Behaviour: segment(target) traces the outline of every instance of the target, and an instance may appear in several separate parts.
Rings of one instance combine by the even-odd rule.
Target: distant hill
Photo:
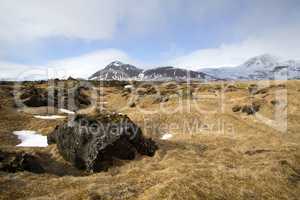
[[[261,80],[288,79],[300,79],[300,63],[294,60],[282,61],[276,57],[268,54],[263,55],[251,58],[241,65],[234,67],[211,68],[201,69],[199,71],[221,79],[244,80]]]

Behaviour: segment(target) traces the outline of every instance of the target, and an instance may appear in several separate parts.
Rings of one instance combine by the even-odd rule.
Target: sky
[[[143,68],[148,68],[169,65],[194,70],[207,67],[236,66],[241,64],[251,57],[267,53],[286,59],[300,59],[300,0],[209,0],[68,0],[22,0],[0,0],[0,79],[20,79],[26,77],[41,77],[46,76],[65,77],[69,76],[86,78],[116,59]]]

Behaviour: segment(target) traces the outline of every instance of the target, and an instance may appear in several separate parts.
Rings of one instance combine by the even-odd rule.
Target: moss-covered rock
[[[59,151],[65,160],[69,161],[76,167],[90,172],[103,170],[108,168],[113,162],[115,158],[120,159],[131,160],[135,158],[136,152],[140,153],[142,155],[153,156],[158,147],[152,139],[146,139],[143,135],[141,129],[135,124],[125,115],[106,112],[104,113],[97,113],[86,115],[77,115],[70,121],[64,123],[56,128],[48,137],[48,143],[51,144],[56,143]]]

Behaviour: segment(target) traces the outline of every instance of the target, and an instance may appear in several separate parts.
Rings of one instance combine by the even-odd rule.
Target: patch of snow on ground
[[[65,109],[60,109],[60,112],[68,114],[75,114],[75,112]]]
[[[125,85],[124,88],[127,89],[132,89],[133,87],[133,85]]]
[[[172,138],[174,136],[172,134],[168,133],[164,134],[161,138],[163,140],[168,140]]]
[[[47,136],[44,136],[39,134],[38,135],[36,131],[23,130],[21,131],[15,131],[12,133],[18,136],[18,137],[22,142],[15,146],[22,147],[47,147],[48,145],[47,140]]]
[[[34,115],[34,118],[43,119],[50,120],[59,119],[66,118],[66,116],[53,115],[45,116],[36,115],[35,117]]]

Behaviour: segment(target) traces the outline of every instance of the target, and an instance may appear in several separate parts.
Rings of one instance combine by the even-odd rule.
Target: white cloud
[[[235,66],[240,64],[250,57],[265,53],[265,51],[261,48],[261,44],[251,40],[248,40],[238,44],[229,44],[231,45],[224,44],[217,48],[205,49],[201,49],[197,50],[185,55],[173,59],[166,62],[170,65],[174,65],[179,67],[179,66],[195,70],[204,67],[212,67],[231,66]]]
[[[150,35],[160,40],[166,37],[174,38],[174,48],[163,54],[163,60],[155,60],[150,63],[167,64],[194,69],[205,67],[232,66],[240,64],[250,57],[266,53],[273,54],[285,58],[299,59],[300,51],[300,24],[298,20],[300,16],[297,1],[289,0],[281,1],[277,0],[265,1],[254,0],[245,2],[233,0],[192,1],[176,0],[154,0],[150,1],[144,0],[54,0],[50,1],[28,0],[0,0],[0,16],[0,57],[7,58],[18,58],[19,54],[25,55],[23,51],[29,49],[25,43],[35,47],[35,40],[42,40],[41,45],[47,47],[47,42],[43,43],[43,39],[55,37],[64,37],[70,39],[82,39],[86,41],[95,40],[112,40],[130,35],[129,39],[136,39],[136,35]],[[59,60],[49,61],[43,66],[26,65],[0,61],[0,79],[9,77],[13,78],[23,76],[25,72],[33,71],[33,73],[48,77],[53,73],[60,77],[72,76],[85,78],[114,60],[118,60],[143,66],[125,52],[115,49],[105,49],[74,57]],[[215,27],[221,34],[211,37],[221,37],[224,43],[215,48],[199,49],[183,55],[189,50],[177,43],[182,38],[190,36],[189,29],[185,32],[183,28],[193,25],[197,30],[208,24],[213,27],[221,21],[228,25],[228,29],[221,27]],[[144,49],[143,43],[137,44],[133,41],[133,47]],[[239,42],[228,42],[227,34],[234,35],[233,40]],[[209,39],[209,33],[202,40]],[[157,50],[151,47],[149,51]],[[31,73],[25,73],[29,78]],[[11,57],[5,54],[14,54]],[[153,46],[157,45],[153,40]],[[192,43],[191,38],[188,42]],[[20,49],[16,47],[24,47]]]
[[[99,40],[107,40],[112,39],[121,32],[132,35],[139,33],[146,34],[157,31],[156,27],[163,28],[168,24],[164,22],[169,13],[169,11],[172,6],[172,1],[163,2],[159,0],[154,0],[150,1],[144,0],[56,0],[47,1],[31,0],[22,1],[15,0],[0,0],[0,41],[10,44],[16,42],[32,41],[38,39],[43,39],[53,37],[64,37],[70,39]]]
[[[157,0],[56,0],[46,1],[32,0],[21,1],[17,0],[0,0],[0,44],[10,46],[15,43],[29,42],[56,37],[63,37],[69,39],[98,40],[109,40],[115,37],[129,36],[134,37],[141,35],[149,35],[157,33],[158,30],[164,33],[168,31],[169,26],[174,25],[178,19],[202,21],[213,15],[210,11],[213,10],[220,13],[224,7],[229,7],[229,0],[213,0],[208,2],[196,1],[187,2],[182,0],[164,0],[166,1]]]
[[[47,65],[30,65],[20,64],[12,62],[4,62],[0,61],[0,69],[1,71],[0,76],[0,80],[14,80],[18,81],[29,80],[41,80],[51,78],[61,77],[65,77],[66,75],[64,70],[58,70],[54,68],[46,66]]]
[[[293,59],[300,60],[300,40],[297,39],[300,34],[300,27],[294,26],[281,26],[282,29],[274,31],[267,31],[259,36],[250,38],[237,43],[227,44],[223,44],[216,48],[202,49],[196,50],[185,55],[173,58],[166,62],[166,64],[173,65],[180,67],[183,67],[195,70],[207,67],[236,66],[241,64],[250,58],[256,56],[267,53],[272,55],[277,56],[283,59]]]
[[[127,63],[135,64],[139,65],[139,62],[135,60],[130,58],[126,53],[120,50],[114,49],[105,49],[81,55],[80,56],[57,60],[50,61],[44,65],[39,66],[27,65],[20,64],[9,62],[0,62],[0,67],[1,71],[0,75],[0,79],[5,80],[34,80],[52,78],[67,78],[71,76],[75,78],[87,78],[97,71],[103,68],[111,62],[117,60]]]
[[[0,80],[17,80],[24,79],[25,75],[26,77],[28,73],[30,70],[32,75],[31,77],[33,78],[33,74],[37,74],[37,72],[39,69],[38,67],[34,66],[20,64],[8,62],[1,62],[0,60],[0,67],[1,71],[0,76]],[[24,78],[21,78],[22,77]]]
[[[216,48],[198,49],[180,56],[175,56],[164,63],[179,66],[181,66],[192,69],[198,69],[203,67],[235,66],[240,64],[251,57],[267,53],[286,59],[300,59],[300,42],[299,38],[300,32],[300,25],[299,20],[300,16],[299,9],[300,6],[299,1],[287,0],[283,1],[277,0],[266,0],[264,1],[256,0],[241,2],[225,0],[218,6],[214,5],[214,0],[212,3],[204,5],[204,9],[199,15],[200,22],[207,14],[203,15],[204,11],[209,11],[217,16],[218,21],[222,21],[222,13],[231,12],[227,14],[227,18],[233,14],[235,18],[235,22],[227,29],[220,29],[221,33],[234,35],[240,41],[230,42],[225,41]],[[211,22],[212,18],[206,18],[205,22]],[[197,12],[192,12],[193,8],[190,13],[193,15]],[[194,5],[196,11],[199,6]],[[198,5],[204,4],[199,2]],[[211,12],[213,11],[221,11],[219,12]],[[224,23],[227,23],[225,19]]]
[[[63,59],[61,60],[52,61],[47,64],[47,66],[55,69],[60,74],[65,74],[65,76],[69,76],[70,75],[77,78],[81,77],[82,78],[87,78],[94,73],[99,70],[103,68],[111,62],[117,60],[121,61],[121,62],[134,64],[138,63],[132,59],[124,52],[119,50],[113,49],[104,49],[106,50],[101,50],[89,53],[76,57]]]
[[[24,1],[12,0],[2,0],[0,3],[0,10],[1,14],[0,21],[0,39],[3,40],[15,41],[30,40],[50,37],[61,36],[69,38],[96,39],[106,39],[111,38],[116,29],[119,10],[115,9],[116,5],[116,0],[91,0],[87,2],[83,0],[53,0],[49,1],[29,0]]]

